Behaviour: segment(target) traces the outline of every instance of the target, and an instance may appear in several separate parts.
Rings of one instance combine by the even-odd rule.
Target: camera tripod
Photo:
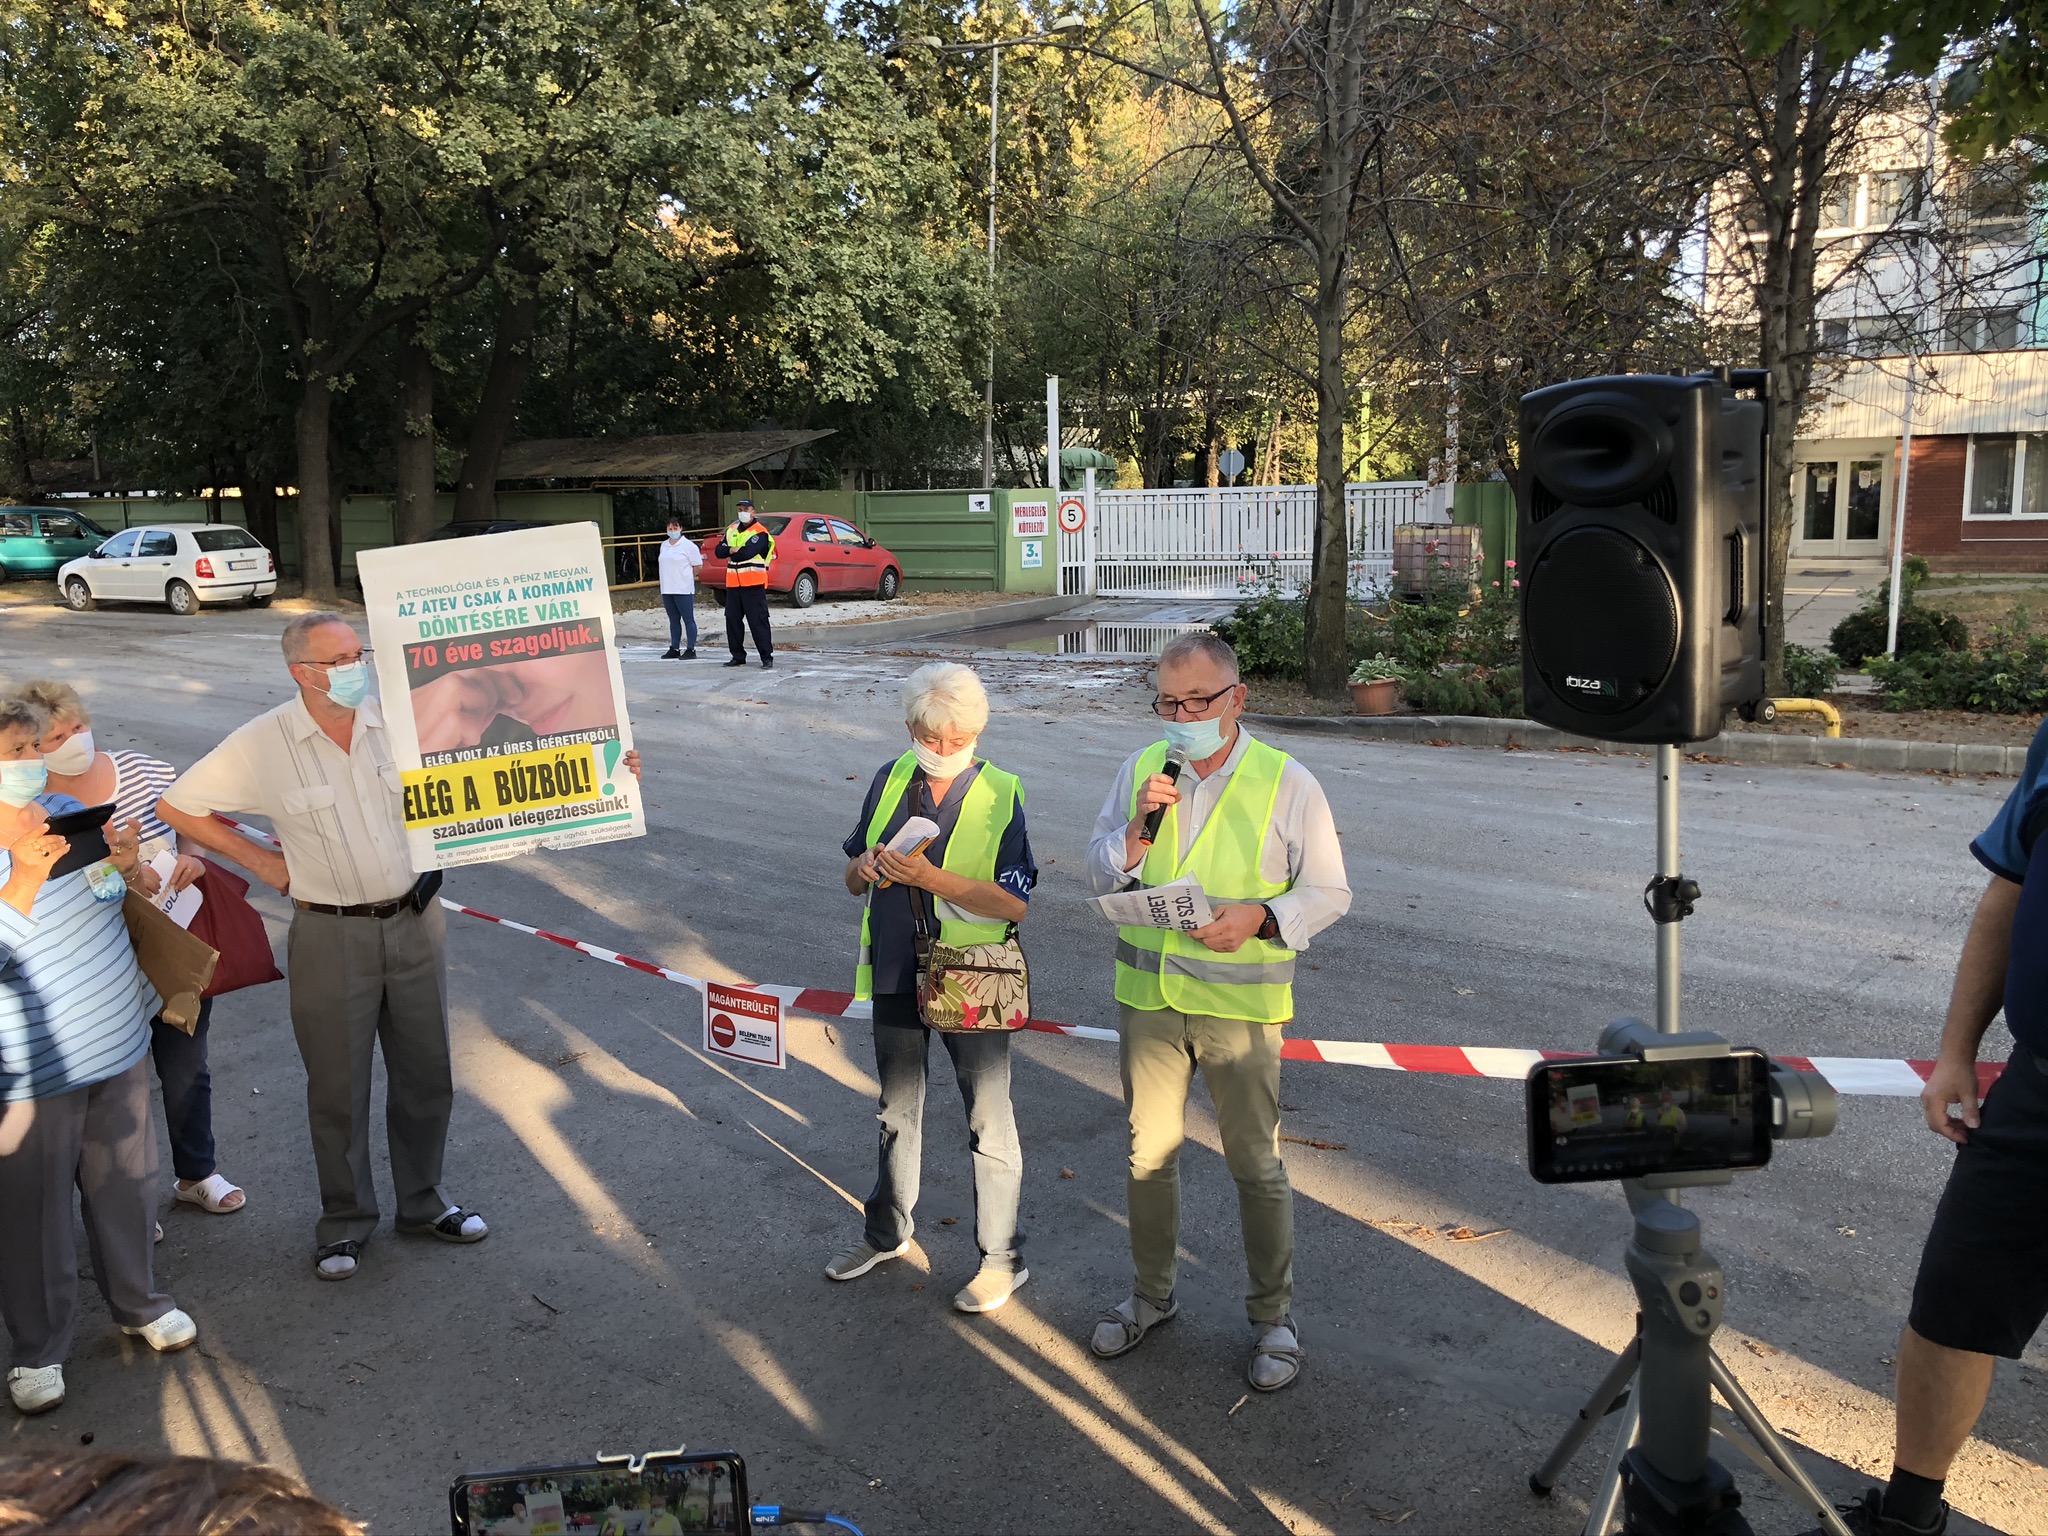
[[[1726,1284],[1717,1262],[1704,1250],[1699,1216],[1675,1203],[1675,1189],[1732,1183],[1732,1173],[1655,1175],[1622,1183],[1635,1220],[1624,1263],[1638,1297],[1637,1335],[1620,1353],[1547,1459],[1528,1479],[1532,1492],[1545,1497],[1605,1417],[1618,1415],[1615,1442],[1584,1526],[1584,1536],[1606,1536],[1618,1510],[1631,1536],[1751,1536],[1732,1477],[1710,1454],[1715,1438],[1743,1454],[1810,1511],[1831,1536],[1850,1536],[1839,1515],[1711,1346],[1720,1322]],[[1649,1062],[1723,1055],[1729,1048],[1717,1035],[1679,1033],[1680,922],[1691,913],[1700,888],[1678,872],[1678,748],[1658,745],[1657,872],[1644,895],[1657,928],[1657,1006],[1655,1031],[1634,1020],[1620,1020],[1601,1035],[1601,1055],[1634,1054]],[[1832,1118],[1809,1099],[1804,1109],[1816,1124]],[[1788,1125],[1799,1106],[1786,1107]],[[1728,1409],[1712,1402],[1718,1390]]]

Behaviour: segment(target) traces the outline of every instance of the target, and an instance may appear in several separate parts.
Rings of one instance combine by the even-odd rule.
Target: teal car
[[[54,577],[59,568],[68,561],[90,553],[109,536],[108,532],[78,511],[56,507],[0,506],[0,580],[26,576]]]

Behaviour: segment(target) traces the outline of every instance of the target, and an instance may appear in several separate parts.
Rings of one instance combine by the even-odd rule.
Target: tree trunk
[[[275,474],[266,469],[253,469],[245,457],[238,454],[233,466],[242,496],[244,516],[249,532],[275,554],[278,548],[278,516]]]
[[[1317,416],[1316,449],[1317,517],[1310,586],[1305,613],[1305,681],[1310,694],[1323,699],[1343,699],[1350,671],[1347,630],[1349,549],[1346,512],[1344,430],[1350,403],[1343,354],[1344,322],[1348,305],[1348,265],[1340,249],[1322,258],[1316,303],[1317,359]]]
[[[330,434],[333,397],[325,375],[310,369],[296,417],[298,506],[297,511],[300,572],[306,598],[317,603],[333,602],[338,596],[336,566],[330,542],[336,521],[330,466]]]
[[[400,361],[400,397],[396,439],[396,484],[393,522],[395,541],[403,545],[425,539],[435,528],[436,452],[434,420],[435,365],[431,350],[414,334],[402,342]]]
[[[1214,410],[1205,411],[1203,430],[1204,485],[1211,488],[1219,487],[1222,482],[1219,460],[1221,450],[1220,437],[1220,425]]]
[[[454,514],[455,521],[488,520],[494,515],[498,466],[529,374],[539,306],[537,295],[508,294],[499,306],[491,363],[471,430],[457,486]]]

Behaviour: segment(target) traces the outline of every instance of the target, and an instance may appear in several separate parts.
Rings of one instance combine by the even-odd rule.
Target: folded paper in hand
[[[907,856],[937,838],[941,830],[935,822],[922,816],[913,816],[904,823],[893,838],[885,845],[890,852]]]
[[[1194,879],[1188,878],[1160,886],[1134,889],[1092,899],[1090,904],[1107,919],[1115,924],[1184,931],[1206,926],[1212,919],[1212,911],[1204,892]]]

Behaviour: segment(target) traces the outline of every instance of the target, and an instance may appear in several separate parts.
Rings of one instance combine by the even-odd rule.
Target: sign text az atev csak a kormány
[[[540,847],[562,848],[638,836],[646,830],[638,785],[623,763],[632,746],[602,548],[596,526],[585,522],[360,552],[358,562],[388,735],[404,788],[409,851],[418,871],[507,858]]]

